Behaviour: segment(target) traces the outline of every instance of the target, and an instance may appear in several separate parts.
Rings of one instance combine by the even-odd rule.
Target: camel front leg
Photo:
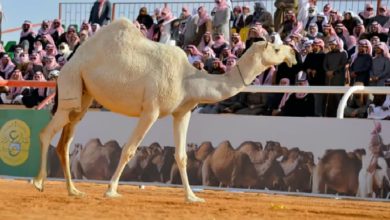
[[[180,172],[183,185],[185,192],[185,198],[187,202],[203,202],[206,200],[199,198],[195,195],[190,187],[186,168],[187,166],[186,140],[186,138],[191,112],[189,111],[183,114],[174,115],[174,139],[176,148],[175,153],[175,158]]]
[[[120,177],[125,167],[130,160],[134,155],[138,146],[142,141],[144,137],[158,117],[160,115],[156,112],[144,112],[139,119],[138,123],[131,136],[127,144],[123,147],[120,160],[109,185],[109,187],[105,195],[106,197],[110,197],[112,198],[121,196],[117,193],[117,189]]]

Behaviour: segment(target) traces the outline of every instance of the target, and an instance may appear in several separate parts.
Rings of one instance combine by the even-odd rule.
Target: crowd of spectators
[[[298,5],[292,0],[275,0],[276,11],[273,16],[261,1],[251,5],[231,6],[230,1],[222,0],[215,0],[215,6],[209,13],[204,5],[194,9],[183,6],[180,15],[175,16],[167,4],[162,8],[155,9],[151,15],[145,6],[139,10],[139,14],[134,22],[147,39],[162,43],[180,47],[187,53],[189,62],[195,67],[207,74],[227,74],[241,56],[256,41],[267,41],[290,46],[295,52],[297,64],[290,67],[285,63],[269,68],[253,81],[253,85],[344,86],[360,85],[369,86],[385,86],[389,84],[390,76],[389,34],[390,22],[390,10],[381,5],[375,13],[372,4],[367,3],[362,11],[357,13],[350,11],[340,12],[330,4],[318,9],[316,0],[301,0]],[[111,15],[109,1],[98,0],[91,10],[90,20],[82,23],[80,30],[70,25],[65,32],[60,20],[43,21],[38,33],[33,32],[30,21],[24,21],[19,43],[14,49],[13,60],[2,49],[0,71],[0,77],[7,79],[27,80],[34,79],[43,81],[50,80],[50,75],[53,70],[59,70],[71,58],[77,47],[98,31],[101,25],[107,24]],[[195,110],[204,113],[230,113],[260,115],[308,116],[321,116],[334,117],[341,95],[295,93],[287,94],[240,93],[233,97],[212,105],[201,105]],[[389,118],[390,96],[357,94],[351,97],[345,110],[345,117],[378,118]],[[45,91],[28,92],[23,88],[11,88],[7,91],[1,91],[0,103],[24,103],[23,96],[45,95]]]
[[[0,80],[32,80],[46,82],[44,81],[56,80],[60,73],[61,68],[70,60],[72,56],[79,46],[98,31],[102,25],[108,24],[111,17],[111,4],[109,1],[97,0],[91,9],[89,20],[82,23],[79,31],[77,26],[73,25],[68,26],[65,31],[64,26],[59,19],[49,20],[43,20],[40,27],[37,32],[33,30],[32,22],[27,20],[23,22],[20,35],[19,43],[13,47],[12,53],[8,53],[4,50],[3,45],[0,45]],[[4,86],[0,88],[0,104],[22,104],[30,108],[35,107],[48,96],[56,91],[53,89],[45,88],[23,87],[6,87]]]

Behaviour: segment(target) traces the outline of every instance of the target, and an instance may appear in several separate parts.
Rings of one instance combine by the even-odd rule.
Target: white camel
[[[291,65],[296,63],[294,53],[290,47],[262,42],[253,44],[250,48],[238,62],[237,67],[223,75],[210,75],[191,66],[184,52],[178,47],[165,45],[153,42],[144,38],[138,29],[128,19],[120,19],[103,28],[80,47],[72,59],[64,66],[58,79],[58,108],[49,124],[41,131],[40,136],[42,152],[40,172],[34,180],[34,186],[42,192],[43,184],[46,174],[46,163],[48,146],[56,133],[63,129],[57,148],[65,176],[69,195],[80,196],[84,194],[76,189],[71,179],[69,164],[69,146],[73,138],[75,126],[85,114],[94,98],[107,109],[128,116],[139,117],[139,121],[127,143],[123,148],[118,166],[110,182],[109,187],[105,194],[108,198],[121,196],[117,193],[118,182],[124,168],[133,155],[147,132],[157,119],[171,114],[173,118],[174,134],[174,142],[176,147],[175,158],[177,162],[185,192],[185,199],[190,202],[201,202],[205,200],[195,196],[189,185],[186,169],[187,158],[186,151],[186,135],[192,109],[199,103],[214,103],[232,96],[238,93],[260,73],[273,65],[285,62]]]

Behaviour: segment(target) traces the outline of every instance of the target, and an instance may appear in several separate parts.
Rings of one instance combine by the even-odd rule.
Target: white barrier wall
[[[187,142],[199,144],[204,141],[211,141],[214,146],[225,140],[229,140],[235,148],[243,142],[248,140],[255,141],[264,142],[269,140],[276,141],[289,148],[298,147],[302,150],[308,151],[312,151],[316,159],[324,153],[326,149],[337,149],[341,148],[351,151],[357,148],[363,148],[367,149],[374,125],[374,120],[354,119],[316,118],[303,118],[281,117],[224,115],[202,114],[193,114],[190,123]],[[84,144],[92,138],[99,138],[104,143],[112,139],[117,140],[121,146],[127,141],[138,119],[124,116],[109,112],[89,112],[77,126],[75,138],[73,143],[79,143]],[[163,146],[173,146],[172,121],[171,116],[157,121],[145,138],[141,145],[149,146],[152,142],[158,142]],[[390,121],[381,121],[382,127],[382,136],[384,143],[390,144]],[[52,143],[57,143],[59,136],[58,134]]]

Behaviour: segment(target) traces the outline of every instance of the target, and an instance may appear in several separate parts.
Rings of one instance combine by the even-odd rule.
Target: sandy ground
[[[124,196],[118,199],[110,199],[102,197],[107,184],[81,183],[76,183],[78,189],[88,194],[84,197],[76,198],[67,196],[64,182],[48,181],[44,192],[38,192],[26,181],[1,179],[0,184],[0,220],[15,219],[128,219],[208,219],[302,219],[390,219],[390,202],[379,202],[357,201],[275,195],[252,193],[230,193],[219,191],[206,191],[198,192],[197,195],[206,199],[206,203],[198,204],[190,204],[184,203],[182,189],[146,186],[143,190],[135,186],[119,185],[119,192]]]

